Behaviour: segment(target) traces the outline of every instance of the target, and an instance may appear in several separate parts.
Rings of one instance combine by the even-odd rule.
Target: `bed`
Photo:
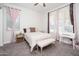
[[[50,38],[52,38],[52,35],[47,33],[37,32],[33,31],[35,32],[28,32],[24,34],[24,36],[26,40],[29,44],[31,48],[31,52],[32,52],[35,46],[36,46],[38,41],[44,40]]]

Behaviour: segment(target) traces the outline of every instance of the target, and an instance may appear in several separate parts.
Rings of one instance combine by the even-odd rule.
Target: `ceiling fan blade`
[[[43,3],[43,7],[46,7],[46,5],[47,4]]]
[[[40,3],[35,3],[34,6],[36,6]]]

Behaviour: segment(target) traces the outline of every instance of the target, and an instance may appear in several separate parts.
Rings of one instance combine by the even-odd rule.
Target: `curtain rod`
[[[70,5],[69,3],[68,5],[66,5],[62,7],[61,7],[49,12],[47,13],[54,12],[61,9],[66,7]]]
[[[13,7],[2,5],[2,7],[6,7],[14,9],[21,11],[21,10]]]

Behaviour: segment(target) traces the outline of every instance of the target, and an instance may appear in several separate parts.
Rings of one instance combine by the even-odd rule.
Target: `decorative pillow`
[[[28,32],[27,31],[26,28],[23,29],[24,33]]]
[[[30,27],[30,32],[36,32],[36,29],[34,27]]]

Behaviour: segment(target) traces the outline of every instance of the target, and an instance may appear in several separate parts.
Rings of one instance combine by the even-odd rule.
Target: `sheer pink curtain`
[[[11,19],[13,24],[11,29],[12,37],[11,39],[13,40],[10,42],[14,42],[15,40],[15,29],[16,31],[15,25],[17,20],[21,20],[17,18],[20,16],[20,11],[17,9],[8,7],[9,13],[10,20],[9,18],[10,21]],[[20,27],[20,24],[19,25]]]
[[[17,17],[19,16],[19,10],[11,8],[10,9],[10,14],[13,21],[15,22]]]

